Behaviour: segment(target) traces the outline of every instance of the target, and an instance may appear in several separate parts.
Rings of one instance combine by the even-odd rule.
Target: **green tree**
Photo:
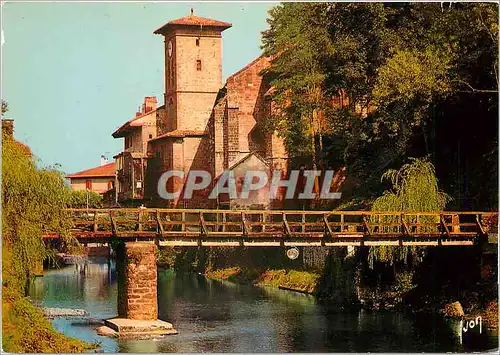
[[[431,163],[423,159],[409,158],[410,162],[404,165],[398,170],[390,169],[383,174],[382,179],[390,181],[390,189],[386,190],[383,195],[377,198],[372,205],[372,211],[387,212],[438,212],[444,210],[446,204],[451,198],[439,189],[434,167]],[[374,260],[393,263],[400,261],[405,261],[410,252],[418,260],[422,256],[423,248],[411,247],[406,247],[379,246],[370,248],[369,261],[372,266]],[[388,223],[388,217],[384,217]]]
[[[357,184],[357,190],[372,194],[377,191],[379,176],[388,168],[400,165],[405,156],[429,156],[432,162],[449,165],[442,172],[449,175],[450,162],[443,162],[436,145],[446,144],[449,150],[455,151],[469,138],[446,134],[440,130],[445,121],[448,129],[471,122],[467,117],[457,117],[456,108],[462,105],[475,108],[482,126],[488,127],[484,132],[496,132],[494,117],[498,111],[498,99],[495,95],[498,91],[498,4],[474,3],[463,3],[446,6],[436,3],[323,3],[319,4],[299,3],[285,3],[270,10],[269,30],[265,31],[262,38],[264,53],[273,57],[271,67],[266,73],[275,90],[272,95],[278,110],[269,120],[272,125],[284,139],[291,158],[302,155],[317,156],[316,146],[330,158],[339,151],[337,141],[344,145],[342,160]],[[472,153],[474,158],[481,160],[483,155],[498,156],[496,139],[482,132],[487,144]],[[329,140],[329,146],[321,147],[324,135],[340,138]],[[464,158],[457,157],[450,164],[462,165]],[[322,118],[319,125],[314,123],[317,117]],[[332,105],[332,98],[336,98],[336,105]],[[459,115],[466,110],[458,109]],[[493,167],[491,173],[498,174]]]
[[[268,20],[270,28],[264,32],[262,37],[264,54],[273,58],[271,68],[265,72],[274,87],[273,100],[278,109],[273,114],[267,122],[267,129],[272,130],[277,129],[279,134],[283,137],[289,154],[293,157],[308,156],[313,158],[313,164],[316,164],[316,146],[322,144],[321,135],[325,133],[329,126],[320,112],[326,107],[327,94],[325,86],[326,73],[325,60],[333,49],[327,31],[327,8],[324,4],[286,3],[269,10],[271,16]]]
[[[33,156],[28,153],[23,145],[4,135],[2,145],[2,229],[3,283],[11,294],[23,294],[27,283],[40,267],[43,261],[49,252],[42,240],[42,236],[45,231],[57,232],[69,246],[76,242],[66,234],[70,226],[70,222],[64,210],[68,203],[69,191],[60,172],[52,169],[37,169]]]

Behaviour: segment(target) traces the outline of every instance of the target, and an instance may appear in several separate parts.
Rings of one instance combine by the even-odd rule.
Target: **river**
[[[312,296],[277,289],[209,280],[200,275],[182,274],[158,270],[159,318],[172,323],[180,333],[157,340],[114,339],[95,334],[96,325],[89,324],[88,320],[57,318],[53,320],[54,327],[67,335],[91,342],[100,342],[100,351],[109,352],[340,352],[454,352],[495,348],[498,343],[498,337],[493,335],[483,336],[479,345],[475,343],[474,348],[462,346],[457,324],[435,317],[415,318],[398,311],[372,312],[362,310],[358,312],[338,310],[334,305],[321,303]],[[35,302],[47,307],[81,308],[87,310],[91,318],[104,319],[116,316],[117,288],[116,275],[113,263],[109,264],[104,260],[93,259],[85,274],[77,272],[74,266],[46,272],[45,276],[36,279],[30,289],[30,296]]]

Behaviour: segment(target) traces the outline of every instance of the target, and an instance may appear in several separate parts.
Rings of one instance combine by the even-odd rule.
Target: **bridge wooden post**
[[[124,318],[136,320],[156,320],[158,316],[157,291],[157,278],[156,255],[157,248],[156,244],[147,242],[129,242],[119,245],[117,252],[118,292],[118,314],[120,318]]]
[[[460,224],[459,215],[455,214],[453,215],[452,216],[452,232],[455,233],[460,233]]]

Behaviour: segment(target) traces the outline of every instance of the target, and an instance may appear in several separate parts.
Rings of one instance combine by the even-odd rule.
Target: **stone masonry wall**
[[[117,270],[119,273],[118,283],[119,281],[118,311],[119,317],[140,320],[156,320],[158,316],[157,289],[156,244],[141,242],[131,242],[126,244],[117,250],[118,258]]]
[[[250,142],[252,139],[252,131],[256,128],[256,124],[263,119],[262,115],[264,111],[262,110],[264,94],[269,87],[263,80],[263,77],[260,75],[261,71],[269,66],[269,58],[264,57],[260,57],[250,63],[244,68],[227,79],[228,101],[228,107],[231,109],[236,108],[238,111],[238,135],[239,149],[240,153],[249,153],[254,145]],[[231,129],[229,134],[231,138]]]
[[[213,143],[214,174],[214,177],[220,175],[226,167],[227,162],[225,159],[225,152],[227,149],[227,120],[225,115],[226,103],[225,97],[215,105],[210,122],[209,127],[210,136]]]

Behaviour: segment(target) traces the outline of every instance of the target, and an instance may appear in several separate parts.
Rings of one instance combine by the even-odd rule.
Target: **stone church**
[[[270,87],[259,73],[269,65],[269,59],[261,56],[222,82],[222,32],[232,27],[230,23],[199,17],[192,14],[169,22],[153,32],[164,37],[165,68],[164,73],[165,91],[162,106],[157,106],[156,97],[146,97],[142,106],[133,119],[129,120],[113,133],[114,138],[124,138],[124,151],[115,156],[117,173],[117,201],[123,205],[140,205],[160,207],[195,208],[260,208],[281,207],[282,199],[270,200],[265,188],[254,192],[245,200],[231,199],[223,195],[216,199],[208,199],[208,195],[216,183],[217,178],[225,170],[233,171],[236,181],[242,183],[243,176],[247,170],[265,171],[269,177],[276,170],[281,170],[283,176],[287,175],[288,158],[282,139],[275,134],[264,132],[260,126],[273,109],[269,95]],[[206,189],[194,192],[193,198],[187,199],[164,200],[158,196],[157,185],[162,173],[169,170],[185,171],[185,177],[191,170],[203,170],[209,172],[214,179]],[[184,190],[185,179],[173,177],[167,181],[166,190],[171,192]]]

